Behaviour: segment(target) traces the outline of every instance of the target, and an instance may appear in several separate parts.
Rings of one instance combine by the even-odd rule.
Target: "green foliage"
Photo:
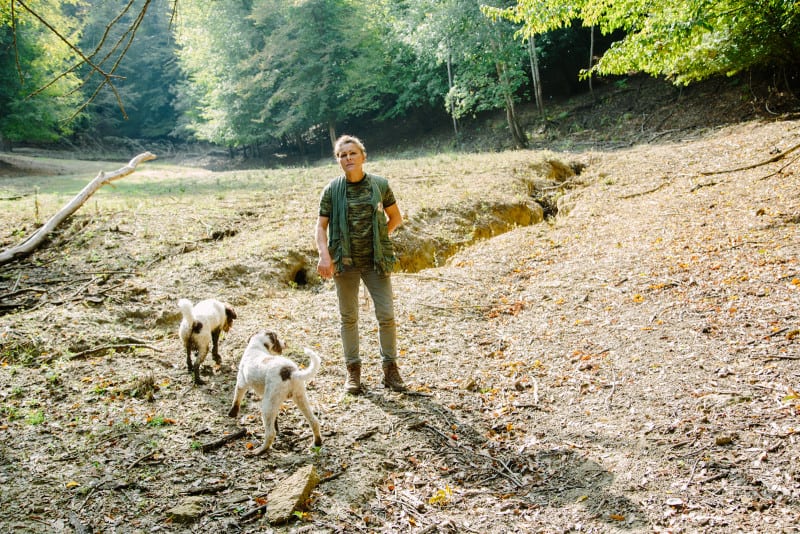
[[[320,128],[333,132],[338,124],[370,114],[386,117],[401,114],[416,101],[411,98],[401,99],[398,95],[410,96],[411,90],[399,90],[410,77],[402,67],[413,63],[413,57],[404,46],[392,47],[392,2],[374,2],[367,6],[351,0],[309,0],[289,3],[278,0],[255,0],[243,3],[224,3],[199,0],[184,8],[178,38],[181,45],[180,59],[191,81],[181,87],[180,98],[194,101],[201,112],[189,115],[186,125],[201,138],[231,146],[273,141],[298,142]]]
[[[44,422],[45,418],[43,410],[36,410],[29,413],[26,417],[26,423],[33,426],[38,425]]]
[[[174,2],[170,0],[136,0],[130,4],[107,0],[93,0],[78,14],[85,22],[79,43],[83,50],[90,51],[93,64],[114,75],[114,91],[105,86],[99,91],[89,107],[94,132],[100,136],[151,138],[167,136],[173,129],[177,119],[172,96],[174,88],[181,77],[176,58],[177,50],[170,26]],[[101,77],[84,63],[80,69],[88,91],[103,83]]]
[[[789,0],[677,0],[628,0],[617,2],[602,0],[585,0],[578,2],[563,0],[519,0],[516,6],[506,10],[491,10],[493,16],[502,16],[523,23],[523,35],[530,35],[565,26],[572,18],[580,19],[585,26],[597,26],[605,35],[621,29],[625,32],[625,37],[616,42],[584,76],[594,72],[601,74],[626,74],[632,72],[642,72],[667,78],[678,84],[687,84],[720,75],[730,76],[752,68],[762,67],[781,68],[797,66],[800,49],[800,4]]]
[[[183,119],[178,123],[176,132],[192,134],[199,138],[226,146],[237,146],[259,138],[257,133],[263,126],[259,125],[252,109],[255,103],[243,98],[238,89],[254,79],[241,69],[241,63],[255,52],[260,40],[249,17],[250,11],[244,2],[220,2],[212,0],[195,0],[181,5],[181,14],[175,35],[179,47],[178,56],[187,81],[180,83],[176,89],[180,109],[183,113]]]
[[[540,68],[555,70],[549,89],[551,94],[569,94],[581,66],[586,65],[583,75],[643,72],[682,84],[761,67],[797,69],[800,50],[800,3],[788,0],[621,0],[496,0],[492,7],[468,0],[376,0],[368,3],[355,0],[245,0],[237,2],[210,0],[31,0],[0,5],[0,141],[53,141],[77,131],[103,136],[147,138],[170,136],[205,140],[227,147],[315,144],[343,127],[356,132],[363,123],[406,117],[434,107],[445,108],[455,119],[504,108],[514,140],[523,145],[526,139],[513,110],[532,88],[541,106]],[[78,51],[111,77],[111,84],[82,61]],[[605,35],[603,49],[618,38],[606,52],[598,51],[595,29]],[[589,38],[598,61],[589,69]],[[74,121],[66,122],[86,102],[90,105]]]
[[[444,66],[449,85],[444,101],[447,110],[456,119],[486,110],[505,109],[510,123],[515,122],[513,107],[527,81],[527,76],[524,69],[527,62],[527,52],[520,42],[513,40],[518,27],[496,17],[492,19],[485,17],[478,3],[466,0],[418,0],[409,12],[414,30],[409,35],[410,41],[414,43],[420,56],[424,58],[435,58],[437,65]],[[516,127],[510,124],[512,130]]]
[[[14,421],[20,419],[22,416],[19,409],[17,407],[10,404],[4,404],[0,406],[0,414],[4,417],[9,421]]]
[[[78,79],[70,70],[71,52],[60,39],[27,11],[19,8],[14,12],[13,26],[9,4],[0,7],[0,139],[7,141],[53,141],[71,132],[70,126],[65,122],[75,111],[80,97],[72,91],[77,87]],[[43,0],[31,4],[53,24],[60,24],[63,36],[71,36],[76,28],[60,5],[69,8],[74,3]]]
[[[167,426],[175,424],[175,421],[173,419],[167,418],[161,415],[156,415],[148,417],[146,424],[151,427],[160,427]]]
[[[37,361],[43,354],[41,346],[35,342],[9,340],[4,343],[0,344],[0,364],[11,364],[31,367],[37,365]]]

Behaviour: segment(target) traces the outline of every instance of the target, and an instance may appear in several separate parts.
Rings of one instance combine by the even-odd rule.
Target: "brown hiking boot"
[[[391,362],[389,363],[384,363],[383,366],[384,375],[383,384],[386,388],[390,389],[396,392],[401,392],[408,391],[402,380],[396,362]]]
[[[362,390],[360,377],[361,373],[361,363],[354,363],[352,364],[346,364],[348,376],[344,386],[345,392],[351,394],[358,395]]]

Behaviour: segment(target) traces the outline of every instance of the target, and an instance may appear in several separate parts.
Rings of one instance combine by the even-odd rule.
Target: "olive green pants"
[[[384,274],[372,268],[365,268],[347,267],[343,272],[335,274],[334,279],[337,293],[341,324],[341,334],[345,364],[361,363],[359,348],[359,330],[358,326],[359,316],[358,295],[361,281],[363,281],[372,299],[378,324],[380,352],[383,363],[395,362],[397,356],[396,345],[396,328],[391,281],[391,274]]]

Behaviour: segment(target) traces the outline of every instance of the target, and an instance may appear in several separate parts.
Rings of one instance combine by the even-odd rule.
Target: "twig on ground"
[[[655,192],[666,186],[671,184],[671,181],[665,181],[656,187],[649,190],[644,191],[621,196],[620,199],[629,199],[648,194]]]
[[[460,306],[456,305],[452,306],[439,306],[425,303],[421,303],[421,305],[427,307],[446,311],[450,311],[468,309],[473,309],[477,310],[486,309],[490,309],[494,307],[493,305],[478,305]]]
[[[244,436],[248,431],[244,428],[240,428],[235,432],[231,434],[226,435],[216,440],[202,445],[199,449],[203,452],[207,452],[215,450],[228,443]]]
[[[155,449],[138,458],[128,466],[128,469],[131,469],[135,467],[140,463],[148,459],[153,457],[160,450],[156,449]]]
[[[30,292],[41,292],[43,293],[47,291],[43,288],[36,286],[33,286],[25,288],[12,290],[11,292],[0,295],[0,300],[1,300],[13,297],[23,293]]]
[[[499,475],[509,480],[517,487],[522,487],[525,485],[519,480],[516,475],[505,462],[498,458],[493,457],[485,453],[477,452],[468,448],[429,423],[425,423],[423,428],[427,428],[438,434],[445,439],[448,445],[455,450],[468,452],[475,456],[478,456],[490,460],[488,467]],[[504,469],[498,469],[492,465],[495,462],[499,463]]]
[[[248,520],[255,516],[265,513],[268,505],[264,504],[250,510],[239,517],[239,522],[243,522]]]
[[[694,192],[704,187],[710,187],[718,184],[718,182],[714,181],[710,181],[708,182],[700,183],[693,186],[690,190],[690,192]]]
[[[393,276],[410,277],[421,279],[430,280],[442,281],[457,284],[462,284],[465,282],[462,280],[457,280],[446,278],[441,276],[437,276],[427,275],[416,273],[411,273],[399,272],[393,274]]]
[[[127,344],[117,344],[107,345],[83,351],[72,355],[69,359],[74,360],[84,358],[93,354],[110,350],[133,348],[146,348],[156,352],[162,352],[161,350],[151,345],[139,343],[129,343]]]
[[[229,486],[226,484],[214,484],[210,485],[202,486],[194,488],[191,488],[181,492],[186,495],[199,495],[214,494],[219,493],[226,490]]]
[[[611,403],[615,392],[616,382],[616,374],[613,365],[611,365],[612,379],[611,386],[611,390],[605,402],[607,409],[611,409]]]
[[[792,152],[800,148],[800,144],[797,144],[789,149],[773,157],[761,162],[741,167],[716,171],[705,171],[699,173],[702,175],[709,175],[731,173],[752,169],[778,161],[782,159]]]
[[[776,175],[782,173],[784,169],[785,169],[791,165],[800,158],[800,157],[796,157],[790,161],[780,168],[774,172],[764,176],[760,178],[760,180],[764,180]]]

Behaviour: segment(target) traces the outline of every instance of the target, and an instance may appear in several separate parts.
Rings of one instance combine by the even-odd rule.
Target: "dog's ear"
[[[270,331],[264,333],[264,344],[266,349],[270,352],[280,354],[282,353],[283,346],[275,333]]]
[[[225,310],[226,316],[230,322],[231,320],[237,319],[237,315],[235,311],[230,305],[226,304],[225,306]]]

